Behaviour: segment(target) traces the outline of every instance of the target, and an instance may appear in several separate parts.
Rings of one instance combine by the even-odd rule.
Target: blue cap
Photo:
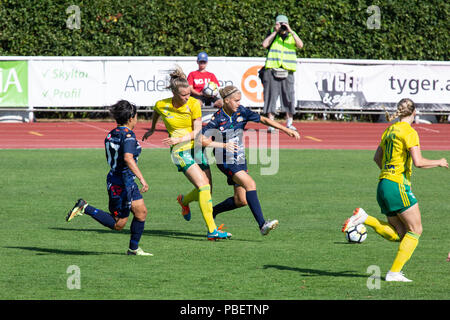
[[[200,52],[197,57],[197,61],[203,61],[207,62],[208,60],[208,56],[206,52]]]

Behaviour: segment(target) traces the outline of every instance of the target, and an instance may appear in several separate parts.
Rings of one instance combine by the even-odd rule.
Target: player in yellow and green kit
[[[411,99],[402,99],[397,105],[397,110],[393,116],[386,113],[388,122],[398,117],[400,121],[393,124],[385,130],[373,159],[381,170],[377,191],[377,200],[383,214],[387,216],[387,223],[367,214],[362,208],[356,208],[353,216],[346,220],[341,231],[344,232],[353,226],[363,223],[371,227],[379,234],[388,240],[400,242],[399,249],[392,265],[386,276],[385,281],[396,281],[411,282],[403,275],[402,268],[410,258],[418,244],[422,231],[421,216],[417,200],[411,190],[411,176],[413,163],[418,168],[448,167],[447,160],[443,158],[439,160],[430,160],[422,157],[418,133],[411,127],[416,115],[415,105]]]
[[[198,148],[195,148],[196,144],[196,140],[200,139],[200,133],[202,126],[202,115],[200,102],[196,99],[190,96],[190,87],[185,75],[178,66],[170,75],[171,76],[169,89],[173,92],[173,97],[158,101],[155,105],[154,110],[151,129],[143,135],[143,140],[145,140],[154,133],[158,119],[161,117],[170,136],[162,141],[170,147],[172,161],[177,167],[195,187],[190,193],[177,199],[184,209],[182,213],[186,220],[190,220],[190,211],[188,205],[182,203],[184,199],[188,203],[194,200],[198,201],[204,219],[208,229],[207,236],[208,240],[225,239],[231,237],[231,234],[220,230],[216,226],[212,214],[213,210],[210,185],[211,177],[210,169],[201,147],[201,142],[198,142]]]

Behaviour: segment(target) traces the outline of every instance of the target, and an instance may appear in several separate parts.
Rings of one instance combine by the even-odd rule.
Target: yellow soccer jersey
[[[414,146],[420,146],[417,132],[413,129],[409,123],[403,122],[398,122],[393,124],[384,131],[381,139],[380,146],[383,150],[382,167],[379,179],[387,179],[398,183],[402,183],[406,185],[410,185],[410,179],[412,171],[412,160],[409,149]]]
[[[202,117],[200,101],[190,96],[187,103],[181,107],[175,109],[172,103],[172,98],[169,98],[162,100],[156,102],[154,109],[162,118],[170,137],[182,137],[193,131],[193,120]],[[181,143],[174,146],[173,145],[172,152],[178,152],[191,149],[195,146],[193,140],[187,142]]]

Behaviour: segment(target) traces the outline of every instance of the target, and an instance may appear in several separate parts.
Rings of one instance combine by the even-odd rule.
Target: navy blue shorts
[[[233,180],[232,178],[234,174],[238,172],[243,170],[248,173],[247,164],[246,160],[244,164],[225,164],[227,163],[221,164],[217,164],[217,166],[221,172],[225,174],[227,177],[227,181],[228,185],[237,185]]]
[[[138,185],[134,182],[125,184],[121,181],[117,179],[111,178],[108,175],[107,184],[107,190],[109,198],[109,210],[112,215],[116,218],[126,218],[130,215],[132,201],[135,201],[143,198],[139,190]]]

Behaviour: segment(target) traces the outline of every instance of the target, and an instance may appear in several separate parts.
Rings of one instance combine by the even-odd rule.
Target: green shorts
[[[377,200],[383,214],[387,216],[395,216],[398,214],[403,212],[414,205],[418,202],[411,190],[410,186],[399,183],[387,179],[383,179],[379,181],[377,191]]]
[[[209,165],[206,156],[201,148],[195,153],[195,149],[194,148],[178,152],[172,152],[171,157],[173,162],[177,167],[179,172],[185,173],[193,164],[197,163],[202,170],[209,169]]]

